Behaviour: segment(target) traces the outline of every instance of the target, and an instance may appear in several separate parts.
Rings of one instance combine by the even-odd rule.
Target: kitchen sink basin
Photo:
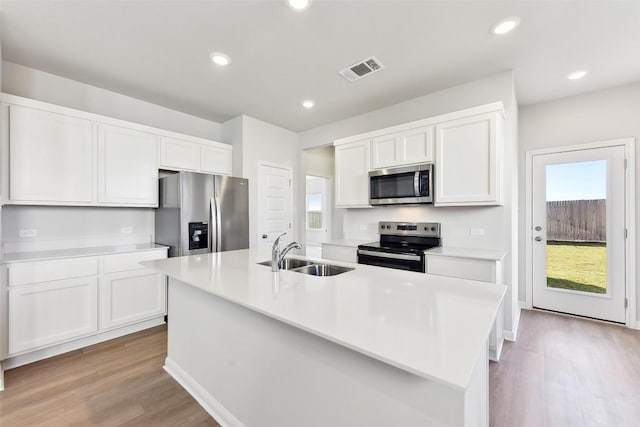
[[[317,276],[332,276],[353,270],[355,269],[350,267],[345,267],[315,262],[311,261],[291,258],[285,258],[281,269]],[[272,261],[269,260],[258,263],[259,265],[270,266]]]
[[[291,258],[285,258],[282,263],[281,269],[287,270],[291,270],[297,268],[307,266],[314,264],[312,261],[303,260]],[[259,263],[258,264],[267,266],[271,267],[271,260],[267,260]]]
[[[326,264],[313,264],[307,266],[301,267],[294,270],[294,271],[311,275],[318,276],[332,276],[353,270],[355,268],[338,266]]]

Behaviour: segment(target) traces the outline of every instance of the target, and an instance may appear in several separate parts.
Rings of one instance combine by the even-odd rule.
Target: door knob
[[[267,239],[268,235],[266,234],[262,234],[262,238],[265,239]]]
[[[541,229],[541,226],[536,226],[535,229],[535,231],[541,231],[542,227]]]
[[[538,241],[542,241],[542,237],[538,236],[537,235],[534,239],[534,240],[540,242]]]

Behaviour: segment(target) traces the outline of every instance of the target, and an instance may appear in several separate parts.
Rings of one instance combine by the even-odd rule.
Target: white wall
[[[330,144],[333,140],[408,122],[494,102],[502,101],[505,107],[506,118],[504,187],[505,193],[505,205],[492,207],[435,208],[430,206],[412,207],[379,207],[368,209],[342,209],[336,210],[342,217],[344,225],[343,238],[378,240],[377,223],[381,221],[433,221],[442,223],[443,242],[444,246],[503,250],[507,252],[504,265],[504,276],[509,288],[505,301],[505,330],[512,330],[519,312],[517,297],[518,281],[517,247],[518,235],[517,220],[517,190],[516,181],[518,166],[516,161],[518,138],[517,128],[518,112],[512,73],[506,72],[437,92],[301,133],[300,138],[302,149]],[[484,236],[470,236],[471,227],[484,229]]]
[[[519,160],[520,166],[519,183],[520,195],[525,193],[525,156],[527,151],[545,148],[557,147],[629,137],[636,137],[636,145],[640,139],[640,82],[587,94],[520,108],[520,135]],[[521,300],[525,300],[525,278],[524,274],[525,252],[525,242],[521,238],[520,247],[520,279],[519,296]],[[520,197],[520,207],[519,224],[522,236],[525,236],[525,197]],[[636,177],[636,225],[640,217],[640,186]],[[636,171],[640,171],[640,150],[636,149]],[[636,265],[640,265],[640,245],[636,249]],[[640,308],[640,283],[637,284],[637,307]]]
[[[4,206],[2,213],[2,245],[5,252],[16,252],[38,250],[48,250],[75,247],[86,247],[132,243],[144,243],[153,241],[154,227],[154,210],[142,208],[66,207],[38,206]],[[37,230],[37,237],[19,238],[19,230]],[[122,234],[122,227],[132,227],[132,233]]]
[[[298,194],[299,188],[304,188],[304,181],[298,181],[294,178],[299,175],[300,165],[298,142],[298,133],[244,115],[223,123],[223,134],[227,143],[231,142],[234,147],[234,165],[233,174],[249,179],[250,248],[259,248],[260,237],[263,232],[259,229],[258,176],[258,165],[260,161],[291,168],[293,180],[292,186],[293,220],[293,231],[286,240],[299,240],[304,226],[299,224],[298,205]],[[239,157],[242,164],[236,162]]]
[[[220,140],[220,123],[187,114],[114,92],[6,61],[2,61],[2,92],[63,106],[115,118],[207,139]]]

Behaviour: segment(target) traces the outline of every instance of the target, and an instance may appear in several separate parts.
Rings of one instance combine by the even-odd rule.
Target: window
[[[322,229],[323,226],[322,221],[322,193],[317,193],[313,194],[307,194],[307,229]]]

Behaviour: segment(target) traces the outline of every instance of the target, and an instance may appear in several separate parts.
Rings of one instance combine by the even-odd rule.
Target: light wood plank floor
[[[33,426],[219,426],[162,368],[166,352],[166,325],[151,329],[14,369],[5,372],[5,391],[0,392],[0,427]]]
[[[505,343],[501,361],[490,365],[490,409],[491,425],[496,427],[557,426],[588,426],[635,427],[640,426],[640,332],[615,325],[539,311],[522,311],[517,343]]]
[[[543,312],[523,311],[517,343],[506,343],[500,363],[490,363],[490,406],[491,427],[558,426],[640,426],[640,332],[617,326]],[[152,329],[5,372],[6,390],[0,393],[0,427],[28,426],[214,426],[218,425],[162,368],[166,350],[166,327]]]

